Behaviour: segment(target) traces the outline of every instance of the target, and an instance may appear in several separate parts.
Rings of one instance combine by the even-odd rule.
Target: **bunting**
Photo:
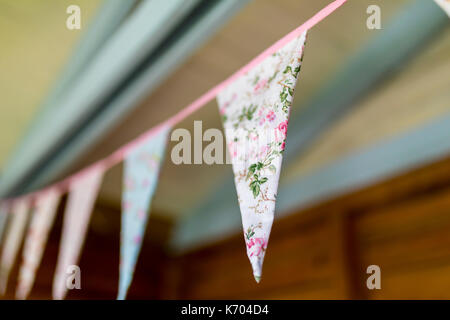
[[[26,299],[32,287],[35,277],[36,271],[39,266],[42,257],[49,232],[53,224],[56,211],[60,198],[60,194],[57,190],[53,189],[44,194],[40,195],[36,201],[35,209],[32,215],[30,225],[28,229],[23,251],[23,259],[19,274],[18,283],[16,291],[16,299]]]
[[[117,299],[124,299],[130,286],[148,220],[150,204],[157,185],[160,168],[166,146],[169,129],[216,98],[224,126],[226,139],[235,177],[235,183],[241,214],[247,252],[256,282],[261,280],[262,268],[272,225],[283,154],[285,148],[289,116],[296,84],[301,66],[307,31],[344,4],[347,0],[335,0],[317,13],[303,24],[279,40],[227,79],[212,88],[164,122],[146,132],[143,136],[123,146],[114,152],[83,170],[41,190],[5,200],[13,207],[6,207],[5,202],[0,206],[0,242],[4,226],[8,221],[0,263],[0,294],[6,291],[9,273],[15,261],[27,223],[30,199],[36,199],[36,206],[25,243],[16,296],[22,299],[27,297],[32,287],[36,271],[39,266],[50,229],[53,224],[61,193],[68,191],[69,195],[64,215],[62,235],[53,285],[53,299],[63,299],[68,291],[68,267],[77,264],[86,234],[92,211],[105,171],[121,161],[125,161],[123,182],[119,289]],[[434,0],[450,14],[449,0]],[[6,214],[7,209],[11,211],[11,215]]]
[[[136,263],[140,250],[149,214],[149,206],[157,185],[160,167],[164,154],[166,146],[169,127],[164,127],[161,131],[141,143],[126,156],[124,164],[124,179],[122,201],[122,217],[121,238],[120,261],[120,273],[118,299],[124,300],[132,280]]]
[[[82,246],[83,246],[84,240],[94,204],[100,187],[104,172],[104,168],[98,165],[82,175],[78,180],[74,181],[70,187],[67,206],[65,210],[63,224],[62,236],[57,264],[56,271],[53,283],[53,298],[59,300],[64,298],[67,292],[67,273],[68,267],[77,264]]]
[[[11,218],[5,235],[5,240],[1,257],[0,270],[0,294],[4,295],[6,291],[9,274],[14,264],[16,257],[21,245],[27,222],[29,213],[29,200],[25,198],[16,201],[13,205],[11,214]]]
[[[0,203],[0,244],[2,243],[3,235],[7,223],[8,217],[8,211],[9,209],[7,204],[6,203],[2,203],[1,205]]]
[[[262,272],[262,267],[274,216],[275,204],[282,160],[282,156],[285,145],[289,115],[298,75],[300,71],[306,36],[306,30],[301,36],[297,37],[226,87],[217,97],[220,112],[224,126],[226,139],[235,177],[235,182],[241,214],[248,257],[251,263],[255,280],[259,283]]]

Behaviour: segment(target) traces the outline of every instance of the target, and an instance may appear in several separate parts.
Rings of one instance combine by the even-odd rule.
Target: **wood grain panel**
[[[185,298],[264,298],[287,299],[345,299],[350,298],[365,299],[450,298],[448,291],[450,272],[450,159],[446,159],[384,182],[315,206],[277,221],[273,229],[264,268],[264,273],[261,283],[257,286],[252,283],[250,266],[245,255],[241,236],[208,247],[184,256],[184,268],[190,279],[184,283],[179,296]],[[368,290],[366,286],[366,268],[373,264],[379,265],[381,269],[382,290]]]

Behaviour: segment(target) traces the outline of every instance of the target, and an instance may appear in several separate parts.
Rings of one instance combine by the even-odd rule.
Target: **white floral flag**
[[[25,198],[17,201],[13,204],[10,221],[5,236],[5,240],[1,257],[0,270],[0,294],[5,294],[7,286],[9,274],[14,264],[16,257],[21,245],[29,214],[29,200]]]
[[[233,167],[238,198],[241,214],[247,251],[252,267],[255,280],[259,283],[262,272],[262,266],[274,216],[275,204],[282,160],[282,155],[285,145],[290,110],[298,75],[300,70],[306,37],[306,30],[301,36],[297,37],[226,87],[217,97],[220,113],[222,117],[229,153]]]
[[[120,273],[118,299],[122,300],[125,299],[128,289],[131,283],[136,263],[140,250],[149,214],[149,208],[152,197],[156,189],[161,163],[164,156],[169,128],[165,127],[155,135],[144,141],[128,154],[125,160],[124,167],[124,179],[122,201],[122,218],[120,260]]]
[[[7,223],[8,217],[8,212],[9,208],[7,204],[5,203],[1,203],[0,206],[0,244],[2,243],[3,235]]]
[[[435,1],[450,17],[450,0],[435,0]]]
[[[27,233],[24,246],[22,262],[19,273],[16,295],[16,299],[26,299],[33,285],[37,268],[38,268],[42,257],[47,240],[49,232],[53,224],[56,211],[60,198],[60,192],[55,189],[51,189],[38,197],[36,201]]]
[[[53,283],[53,298],[59,300],[64,298],[67,292],[68,267],[78,264],[79,255],[83,245],[94,204],[100,187],[104,172],[103,167],[97,167],[86,173],[74,182],[70,187],[68,202],[65,210],[63,224],[62,236],[57,264],[56,271]]]

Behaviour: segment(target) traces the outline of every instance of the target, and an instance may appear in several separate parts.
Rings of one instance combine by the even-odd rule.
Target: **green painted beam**
[[[46,162],[48,158],[57,153],[62,140],[71,136],[79,125],[86,121],[95,107],[117,87],[127,76],[149,53],[157,48],[161,43],[174,29],[179,22],[197,5],[200,0],[173,0],[169,1],[161,0],[147,0],[140,3],[128,18],[98,51],[88,66],[83,69],[67,91],[66,90],[53,101],[54,106],[44,119],[46,125],[40,127],[37,133],[24,142],[25,146],[20,149],[25,151],[15,156],[7,167],[0,183],[0,194],[22,192],[23,188],[18,183],[27,184],[31,182],[29,176],[35,169],[36,164]]]
[[[99,117],[95,118],[75,139],[62,150],[54,156],[50,164],[41,170],[37,176],[28,185],[28,191],[43,186],[57,176],[72,164],[76,162],[77,158],[85,150],[95,143],[101,140],[103,134],[120,121],[129,112],[138,105],[139,101],[147,96],[154,90],[173,72],[182,65],[197,48],[208,39],[245,4],[247,0],[227,0],[219,2],[206,14],[192,22],[192,25],[185,29],[185,33],[166,51],[154,59],[152,64],[145,68],[142,73],[130,82],[127,88],[108,104],[108,110]]]
[[[355,101],[363,97],[388,76],[399,70],[399,66],[403,65],[417,54],[449,24],[449,19],[434,2],[418,0],[407,5],[375,39],[353,57],[349,61],[318,93],[306,106],[293,106],[303,111],[290,117],[289,134],[284,159],[285,164],[296,160],[321,133],[333,123],[355,107]],[[186,218],[179,221],[173,234],[172,249],[176,251],[183,251],[238,231],[241,227],[240,216],[231,168],[229,179],[219,182],[217,189],[212,191],[205,201],[186,214]],[[319,174],[307,180],[311,185],[308,199],[298,195],[300,193],[290,194],[281,180],[277,201],[277,217],[288,207],[300,207],[308,200],[312,198],[319,200],[349,186],[358,186],[362,182],[357,178],[364,173],[357,171],[347,179],[340,179],[339,171],[345,164],[329,170],[330,177],[329,184],[337,188],[322,188],[320,192],[313,185],[323,176]],[[371,166],[361,165],[358,169],[375,172],[391,174],[401,169],[394,157],[413,149],[418,160],[410,165],[425,161],[427,157],[432,158],[433,152],[419,148],[419,140],[405,144],[403,139],[394,146],[399,150],[394,150],[386,145],[373,150],[371,154],[380,154],[393,163],[394,167],[386,167],[381,163],[366,162]],[[377,176],[365,176],[364,183],[368,183]],[[387,147],[392,154],[384,154]],[[308,188],[299,181],[303,189]],[[446,148],[447,144],[436,148]],[[403,165],[408,166],[406,159]],[[431,141],[434,137],[428,137]],[[350,158],[348,163],[352,163]]]
[[[123,116],[137,106],[138,102],[153,90],[178,67],[203,43],[246,3],[246,0],[207,0],[195,6],[193,1],[185,1],[177,7],[174,0],[164,11],[154,9],[157,3],[163,6],[164,1],[152,0],[136,11],[137,17],[131,16],[124,27],[108,43],[101,51],[87,72],[77,79],[76,86],[63,97],[70,107],[66,125],[77,128],[66,137],[61,133],[51,141],[56,148],[47,147],[48,154],[35,149],[30,151],[34,158],[29,161],[28,171],[5,184],[0,183],[0,190],[4,193],[20,193],[42,187],[70,166],[84,150],[100,139],[105,132],[124,117]],[[144,43],[154,50],[146,50],[147,54],[130,49],[140,47],[129,43],[135,33],[139,34],[140,44]],[[115,81],[114,76],[126,73],[127,69],[134,69],[129,76],[113,90],[114,94],[107,95]],[[86,112],[95,105],[99,109],[87,119],[83,115],[83,109]],[[78,113],[77,118],[84,120],[80,127],[68,118]],[[160,17],[171,19],[172,28],[165,24],[166,31],[160,28],[164,20]],[[63,127],[58,123],[59,131],[53,126],[51,131],[64,133]],[[157,22],[147,18],[159,12]],[[39,139],[43,139],[47,132],[39,132]],[[164,43],[163,49],[156,45]],[[142,64],[134,64],[141,59]],[[179,25],[175,26],[174,21],[178,21]],[[103,100],[99,99],[99,95],[103,95]],[[183,18],[179,15],[184,11]],[[76,108],[82,109],[75,112]],[[111,67],[113,71],[106,69]],[[136,68],[131,68],[130,64]]]
[[[12,154],[9,162],[6,166],[0,182],[0,195],[5,194],[26,171],[27,166],[31,163],[36,160],[35,155],[31,152],[33,144],[38,147],[42,145],[39,137],[41,131],[51,125],[51,114],[56,110],[62,107],[60,99],[70,88],[71,84],[74,84],[77,78],[85,68],[94,58],[97,53],[114,32],[118,29],[132,9],[139,0],[104,0],[95,16],[90,24],[82,27],[83,33],[81,39],[77,45],[58,79],[53,86],[45,100],[39,108],[39,111],[26,133],[24,137]]]
[[[70,85],[75,83],[82,70],[84,70],[105,43],[116,31],[126,19],[127,16],[138,2],[138,0],[104,0],[96,16],[86,30],[61,75],[54,85],[45,103],[44,107],[55,107],[57,99],[70,89]]]

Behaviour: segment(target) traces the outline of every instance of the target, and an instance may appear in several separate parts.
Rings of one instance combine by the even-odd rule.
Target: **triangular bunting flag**
[[[3,235],[6,225],[8,218],[8,211],[9,209],[7,204],[6,203],[2,203],[1,205],[0,203],[0,244],[2,243]]]
[[[165,127],[155,135],[140,144],[127,155],[124,164],[124,179],[122,201],[122,217],[121,238],[120,261],[120,273],[118,299],[122,300],[125,299],[128,289],[131,283],[136,263],[140,250],[148,218],[151,199],[156,188],[160,169],[160,165],[164,156],[169,128]]]
[[[435,1],[450,17],[450,0],[435,0]]]
[[[5,236],[5,240],[2,253],[0,267],[0,294],[5,294],[7,286],[9,274],[13,266],[22,241],[28,218],[29,208],[29,199],[21,199],[14,203],[12,208],[11,217]]]
[[[65,210],[63,224],[62,237],[60,245],[58,260],[53,285],[53,299],[64,299],[67,292],[67,271],[69,266],[76,265],[78,261],[81,249],[83,245],[94,204],[100,187],[104,172],[104,168],[99,166],[88,171],[70,186],[68,202]]]
[[[56,211],[60,198],[60,193],[56,190],[53,189],[37,197],[34,211],[32,215],[30,225],[27,232],[23,252],[23,259],[19,274],[18,283],[16,293],[16,298],[21,299],[26,299],[32,287],[34,280],[36,271],[40,263],[50,229],[52,227]]]
[[[217,97],[220,113],[222,117],[225,131],[226,139],[235,177],[235,182],[241,213],[247,252],[253,269],[253,273],[256,281],[260,281],[265,253],[273,221],[278,184],[288,124],[288,120],[295,87],[300,70],[306,37],[306,30],[302,35],[294,39],[246,73],[235,80],[222,91]]]

